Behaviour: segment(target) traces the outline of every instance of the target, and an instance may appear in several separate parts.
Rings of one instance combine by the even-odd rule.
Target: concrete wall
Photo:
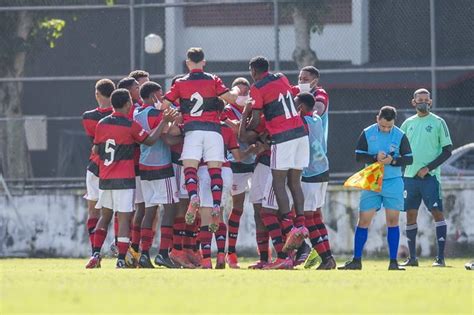
[[[14,196],[13,204],[8,202],[5,196],[0,196],[0,256],[57,256],[76,257],[89,255],[88,237],[85,226],[86,212],[86,205],[81,191],[69,192],[56,191],[47,193],[26,194],[21,196]],[[448,228],[448,238],[447,247],[448,255],[474,256],[474,211],[472,207],[474,203],[474,182],[446,182],[443,189]],[[353,244],[353,231],[357,219],[358,191],[347,190],[339,186],[330,186],[324,211],[325,221],[329,229],[330,241],[336,255],[350,255]],[[419,237],[418,244],[421,255],[435,255],[435,243],[434,226],[428,212],[424,208],[419,214]],[[249,254],[256,253],[255,233],[253,221],[253,209],[247,202],[238,241],[238,250]],[[381,211],[376,217],[370,230],[366,250],[370,254],[386,255],[387,249],[385,237],[384,215]],[[401,239],[401,251],[406,251],[406,239],[403,231]],[[113,233],[109,233],[104,249],[108,249]],[[405,227],[405,215],[401,215],[400,227]]]

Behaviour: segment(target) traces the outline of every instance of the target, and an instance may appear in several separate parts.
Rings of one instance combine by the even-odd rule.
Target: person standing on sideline
[[[432,104],[430,93],[427,89],[422,88],[415,91],[412,100],[412,105],[416,110],[416,114],[406,120],[401,127],[409,139],[413,152],[413,164],[406,167],[404,175],[405,191],[405,208],[407,212],[407,221],[406,232],[410,257],[401,265],[406,266],[418,266],[416,255],[417,215],[422,200],[434,219],[435,223],[438,248],[438,254],[432,267],[445,267],[444,251],[447,233],[447,226],[443,212],[440,179],[440,170],[439,166],[451,156],[452,144],[448,127],[442,118],[430,112]]]

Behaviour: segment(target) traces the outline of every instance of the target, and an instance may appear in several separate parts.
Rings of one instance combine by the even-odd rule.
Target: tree
[[[315,65],[318,60],[316,53],[312,50],[310,45],[311,37],[311,33],[316,33],[321,34],[324,28],[323,18],[329,11],[327,3],[327,0],[314,0],[310,1],[306,0],[298,1],[283,2],[280,4],[284,15],[290,16],[293,20],[295,36],[295,49],[292,55],[293,59],[299,68],[311,65]]]

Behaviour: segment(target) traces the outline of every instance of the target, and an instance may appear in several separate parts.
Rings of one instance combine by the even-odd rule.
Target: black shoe
[[[155,258],[154,260],[156,265],[161,266],[172,269],[180,268],[175,264],[174,264],[172,260],[167,256],[168,257],[164,257],[160,254],[158,254]]]
[[[466,270],[474,270],[474,261],[470,261],[472,262],[467,263],[464,265]]]
[[[408,267],[418,267],[419,265],[418,260],[415,258],[408,257],[403,263],[399,264],[399,266]]]
[[[141,268],[151,269],[155,268],[151,261],[150,260],[149,256],[145,254],[141,254],[141,255],[138,262],[138,267]]]
[[[311,247],[305,242],[303,242],[301,246],[298,249],[295,256],[294,266],[297,266],[305,262],[307,258],[308,258],[311,251]]]
[[[318,270],[331,270],[336,268],[336,263],[335,259],[331,256],[330,257],[325,260],[326,261],[321,262],[321,264],[315,269]]]
[[[122,259],[118,259],[116,263],[116,269],[126,269],[128,268],[125,262],[126,261]]]
[[[445,261],[444,258],[436,257],[435,261],[433,262],[432,267],[446,267]]]
[[[397,261],[395,258],[394,260],[390,260],[390,264],[389,265],[388,270],[394,270],[405,271],[406,269],[399,266]]]
[[[343,265],[337,267],[338,270],[361,270],[362,268],[362,264],[360,259],[354,259],[350,261],[348,261]]]

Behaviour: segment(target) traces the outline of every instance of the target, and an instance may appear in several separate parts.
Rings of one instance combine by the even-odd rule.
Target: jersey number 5
[[[203,97],[197,92],[195,92],[195,93],[191,95],[191,101],[195,101],[195,103],[190,112],[190,115],[193,117],[198,117],[202,115],[203,111],[202,107],[203,103]]]
[[[105,152],[106,154],[110,154],[104,161],[104,165],[107,166],[111,165],[112,164],[114,159],[115,153],[116,144],[114,139],[109,139],[106,141],[105,148]],[[110,160],[109,158],[110,156]]]
[[[279,98],[278,101],[282,104],[283,110],[284,110],[286,119],[289,119],[293,117],[296,117],[298,114],[295,108],[291,93],[288,91],[285,97],[282,93],[279,94]]]

